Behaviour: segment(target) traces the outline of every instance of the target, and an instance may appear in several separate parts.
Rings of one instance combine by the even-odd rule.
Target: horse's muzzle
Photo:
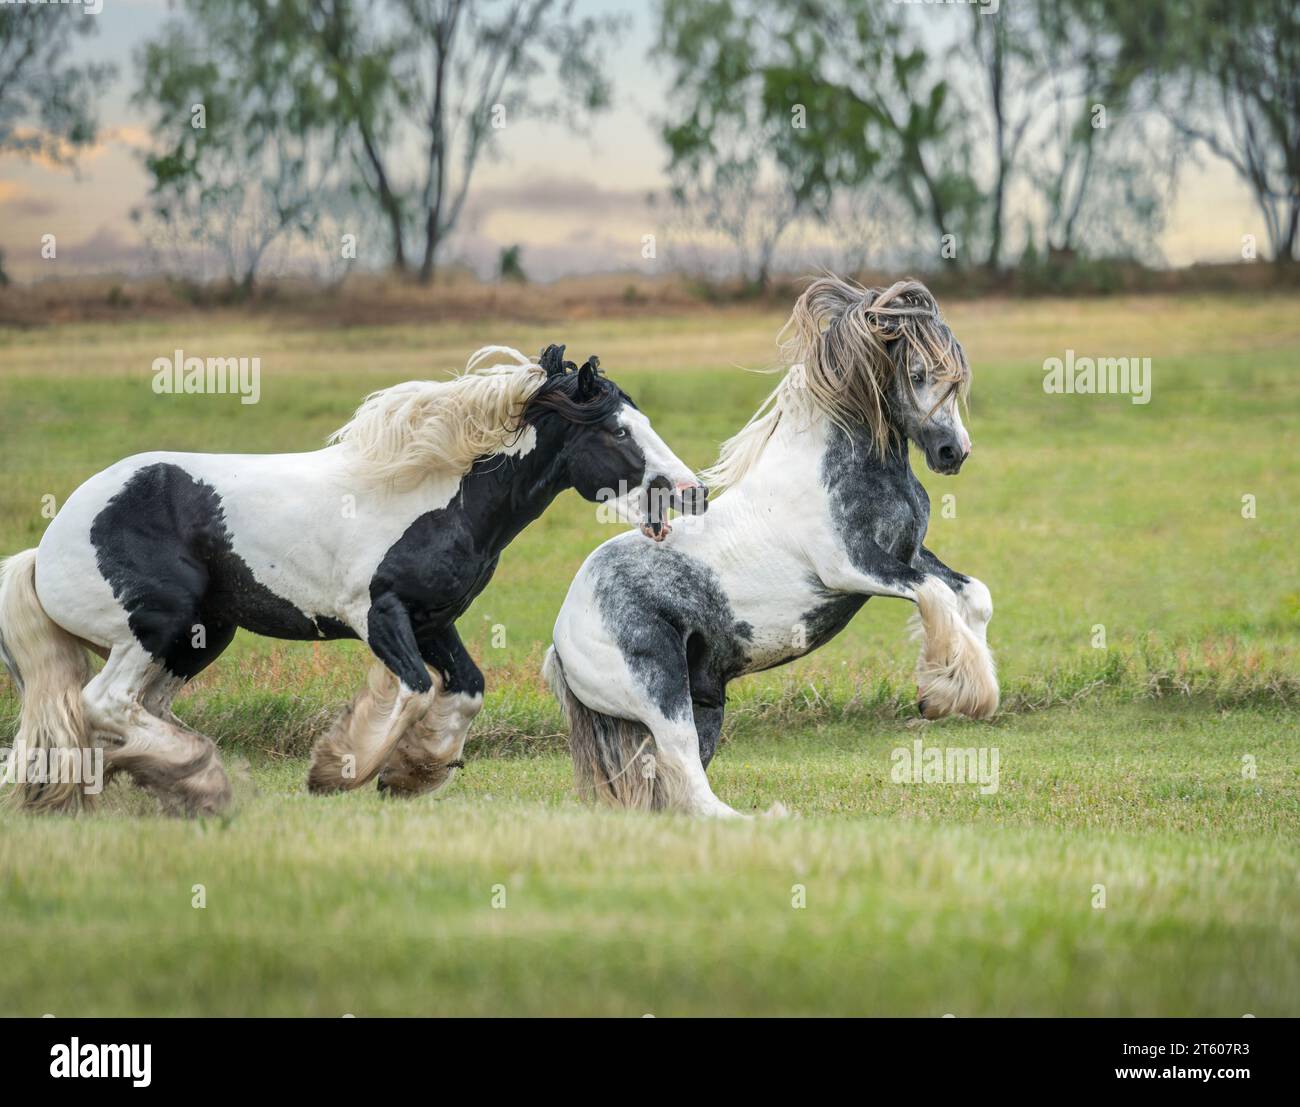
[[[708,487],[702,484],[683,484],[673,490],[671,503],[673,508],[680,513],[686,515],[695,515],[702,514],[707,511],[708,503]]]
[[[936,442],[926,442],[924,448],[927,465],[933,471],[942,475],[956,475],[961,469],[970,452],[954,437]]]

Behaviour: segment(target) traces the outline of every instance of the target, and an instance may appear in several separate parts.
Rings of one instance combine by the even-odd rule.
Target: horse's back
[[[296,639],[353,636],[352,630],[334,618],[317,619],[261,582],[258,574],[235,549],[234,526],[251,535],[270,531],[283,549],[283,535],[291,535],[308,548],[307,556],[324,561],[318,544],[292,512],[306,513],[305,505],[284,494],[305,482],[311,462],[307,455],[223,455],[155,451],[126,458],[90,478],[72,494],[48,527],[37,554],[37,591],[50,616],[73,633],[107,647],[132,636],[156,657],[176,657],[181,668],[195,661],[187,644],[201,627],[204,637],[221,641],[241,626],[260,634]]]

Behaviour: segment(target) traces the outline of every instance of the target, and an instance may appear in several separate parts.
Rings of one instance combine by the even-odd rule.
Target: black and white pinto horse
[[[77,750],[102,746],[106,774],[124,770],[180,811],[209,814],[227,806],[231,790],[212,741],[183,725],[170,710],[175,693],[226,649],[238,628],[286,640],[362,639],[377,657],[367,687],[314,750],[308,785],[316,792],[355,788],[378,776],[380,789],[413,795],[442,785],[458,765],[468,726],[481,706],[484,681],[453,625],[491,578],[504,547],[567,487],[594,501],[622,488],[625,510],[644,510],[643,532],[657,540],[667,535],[666,502],[689,514],[706,509],[706,489],[665,444],[625,393],[599,372],[595,357],[578,369],[555,345],[535,362],[507,347],[485,347],[451,380],[407,382],[371,395],[322,451],[274,455],[148,453],[125,459],[88,480],[70,496],[35,548],[8,558],[0,571],[0,651],[23,696],[14,755],[80,756]],[[14,794],[28,807],[71,810],[85,798],[72,774],[18,784]],[[92,676],[87,647],[107,658]]]
[[[713,794],[705,773],[720,737],[727,684],[740,676],[782,665],[830,641],[872,595],[915,602],[923,641],[917,676],[921,710],[930,719],[957,712],[981,719],[995,712],[1000,692],[984,633],[993,608],[985,585],[947,567],[923,545],[929,517],[929,498],[909,466],[908,440],[922,449],[931,470],[956,475],[972,448],[958,409],[970,377],[968,362],[927,288],[912,279],[873,291],[830,277],[816,280],[799,299],[787,327],[790,371],[744,429],[726,443],[705,480],[726,490],[703,517],[681,520],[668,540],[657,545],[630,531],[606,542],[589,556],[572,584],[557,620],[544,672],[567,714],[579,791],[614,804],[725,816],[737,814]]]

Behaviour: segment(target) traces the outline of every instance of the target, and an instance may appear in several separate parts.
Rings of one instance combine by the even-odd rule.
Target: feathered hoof
[[[377,777],[377,789],[383,795],[396,798],[411,798],[440,791],[451,780],[455,770],[464,767],[464,762],[458,759],[453,761],[440,763],[431,761],[422,763],[404,762],[396,769],[391,762]]]
[[[954,594],[944,583],[931,579],[916,591],[923,644],[917,666],[918,707],[923,718],[934,720],[956,714],[982,720],[996,713],[1000,697],[993,657],[987,647],[965,622]]]
[[[918,709],[923,718],[933,721],[953,715],[962,715],[975,719],[988,719],[996,713],[1000,697],[995,673],[991,663],[983,664],[976,658],[963,665],[932,665],[918,675]]]
[[[156,794],[166,814],[187,818],[209,817],[223,815],[230,808],[233,794],[231,782],[213,750],[192,772],[182,778],[156,772],[140,774],[135,777],[139,783]]]
[[[310,793],[318,795],[332,794],[349,790],[355,786],[354,782],[343,777],[338,764],[331,765],[324,759],[314,759],[308,773],[307,788]]]

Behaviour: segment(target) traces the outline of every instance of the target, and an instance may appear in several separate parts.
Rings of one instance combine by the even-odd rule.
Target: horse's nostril
[[[955,462],[958,456],[957,451],[952,445],[943,445],[938,452],[938,457],[941,463],[946,464],[951,464]]]

